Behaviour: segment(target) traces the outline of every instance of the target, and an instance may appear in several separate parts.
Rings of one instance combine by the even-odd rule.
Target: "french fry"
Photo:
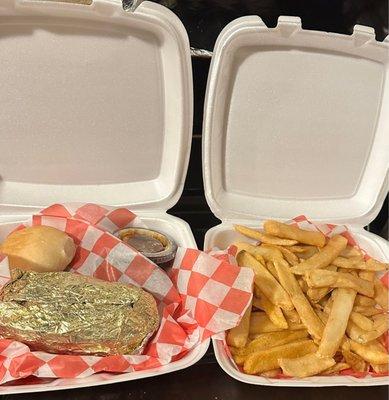
[[[324,328],[323,324],[313,309],[311,305],[305,296],[295,277],[292,273],[286,261],[281,259],[279,260],[275,260],[274,262],[281,284],[288,293],[293,304],[300,317],[301,320],[306,327],[308,331],[312,336],[316,340],[320,339]]]
[[[353,311],[357,312],[367,317],[377,315],[382,313],[383,311],[384,310],[375,307],[369,306],[363,306],[355,305],[353,309]]]
[[[288,324],[284,316],[280,307],[272,303],[263,293],[260,289],[255,294],[259,293],[259,297],[254,298],[253,303],[254,306],[263,310],[267,315],[271,321],[278,327],[282,329],[288,329]]]
[[[333,301],[332,295],[329,300],[327,302],[323,308],[323,312],[328,315],[329,315],[332,307]]]
[[[353,341],[360,342],[361,339],[360,338],[368,331],[366,331],[362,329],[353,322],[350,319],[349,321],[346,330],[346,332],[349,338],[353,340]]]
[[[389,364],[387,363],[385,364],[371,364],[372,368],[373,368],[374,372],[382,374],[382,373],[386,373],[389,369]],[[386,348],[380,343],[377,341],[375,341],[370,344],[370,346],[374,349],[382,352],[386,352]]]
[[[242,251],[237,254],[237,259],[239,266],[243,266],[251,268],[255,272],[254,283],[265,295],[273,304],[278,306],[284,309],[293,309],[293,305],[287,293],[278,282],[270,272],[249,253],[246,251]]]
[[[295,254],[286,247],[282,246],[275,246],[282,254],[286,260],[290,265],[296,265],[299,263],[299,259],[298,258]],[[271,245],[263,244],[262,247],[273,246]]]
[[[355,247],[348,245],[340,254],[341,257],[351,258],[356,257],[362,257],[363,259],[363,256],[362,252]]]
[[[308,287],[308,290],[307,288],[306,293],[309,299],[312,303],[317,303],[322,299],[329,293],[334,289],[330,287],[318,288],[312,288]]]
[[[244,250],[251,254],[253,257],[258,258],[259,256],[263,258],[266,262],[269,261],[273,261],[277,259],[283,258],[282,254],[277,248],[273,247],[255,246],[248,243],[242,242],[237,242],[233,244],[238,248],[238,252]]]
[[[293,323],[301,323],[300,317],[295,309],[291,310],[285,310],[283,311],[284,315],[286,318],[288,322]]]
[[[322,370],[322,375],[331,375],[336,374],[341,371],[350,368],[349,364],[342,362],[338,363],[337,363],[331,367],[323,371]]]
[[[229,346],[240,348],[245,346],[247,342],[249,333],[250,322],[251,308],[251,304],[246,310],[239,324],[235,327],[229,330],[226,336],[226,341]]]
[[[340,235],[336,235],[330,239],[326,246],[318,253],[314,255],[310,258],[291,268],[293,273],[300,275],[304,275],[307,271],[324,268],[331,264],[340,253],[347,245],[347,239]]]
[[[369,297],[374,297],[374,288],[373,283],[346,273],[330,271],[318,269],[308,271],[305,276],[307,283],[309,287],[340,287],[353,289],[362,294]]]
[[[270,273],[278,280],[278,275],[276,270],[274,266],[274,263],[271,261],[267,261],[266,264],[266,266]]]
[[[367,332],[362,334],[357,341],[360,343],[367,343],[372,341],[378,338],[388,331],[388,318],[387,314],[381,314],[383,315],[378,315],[375,317],[379,317],[374,320],[374,323],[372,329]]]
[[[357,372],[362,372],[366,371],[367,366],[365,361],[358,355],[348,350],[343,350],[345,351],[342,351],[343,356],[347,364],[349,364],[352,369]]]
[[[351,313],[350,318],[351,321],[360,328],[364,330],[373,330],[374,324],[372,320],[360,313],[354,311],[354,312]]]
[[[318,350],[318,354],[322,357],[333,357],[337,351],[341,343],[346,330],[350,314],[351,314],[356,294],[355,290],[343,288],[338,288],[332,294],[333,302],[327,323],[326,323]]]
[[[311,231],[303,230],[295,226],[289,225],[273,220],[269,220],[264,222],[264,229],[266,233],[283,238],[295,240],[300,243],[312,245],[322,247],[325,245],[325,236],[320,232]]]
[[[265,371],[261,373],[261,376],[268,378],[275,378],[281,373],[281,369],[279,368],[271,370],[268,371]]]
[[[306,292],[307,295],[311,302],[316,303],[320,301],[324,297],[334,289],[330,287],[324,287],[322,288],[309,288]],[[337,267],[331,264],[327,268],[327,270],[332,271],[337,271]]]
[[[327,323],[329,314],[324,313],[322,310],[317,310],[315,311],[318,316],[324,325]]]
[[[336,362],[333,358],[329,357],[323,357],[315,353],[309,353],[309,354],[296,358],[288,358],[287,355],[279,360],[279,364],[285,374],[290,376],[302,378],[319,374],[328,369],[334,366]]]
[[[388,311],[389,309],[389,299],[388,290],[384,285],[379,279],[375,279],[374,282],[374,299],[378,305],[379,304],[384,310]]]
[[[288,246],[287,249],[292,252],[295,253],[302,253],[306,252],[307,249],[312,247],[315,248],[316,248],[315,246],[305,245],[295,245],[293,246]]]
[[[274,347],[290,343],[295,342],[301,339],[305,339],[308,337],[308,333],[305,329],[292,331],[293,330],[285,330],[277,332],[273,332],[261,334],[249,343],[245,348],[241,349],[240,353],[246,355],[254,352],[268,349]]]
[[[298,253],[298,257],[299,256],[301,262],[310,258],[316,254],[319,253],[319,248],[314,246],[306,246],[306,250],[305,248],[304,252]]]
[[[356,258],[349,258],[337,257],[332,263],[338,267],[346,269],[360,270],[364,271],[377,272],[385,270],[385,265],[381,263],[374,263],[370,260],[366,262],[362,259]]]
[[[359,277],[362,279],[373,282],[375,279],[375,272],[373,271],[366,271],[362,270],[360,271],[359,272]]]
[[[254,239],[264,243],[276,245],[293,245],[297,243],[297,240],[283,239],[275,236],[269,235],[260,231],[256,230],[240,225],[234,225],[235,230],[244,235],[252,239]]]
[[[252,353],[245,360],[243,368],[244,372],[251,374],[256,374],[280,367],[278,360],[282,357],[298,357],[315,351],[317,347],[312,340],[302,340],[297,342],[274,347],[273,348]]]
[[[374,345],[364,345],[351,340],[350,342],[351,346],[351,350],[362,358],[366,361],[372,364],[389,364],[389,356],[386,352],[378,350]]]
[[[301,278],[303,277],[297,279],[298,283],[304,294],[306,294],[308,289],[309,289],[307,284],[305,280],[305,279]]]
[[[366,261],[366,263],[370,269],[368,270],[375,271],[384,271],[389,269],[389,263],[384,263],[379,261],[372,258],[370,258],[370,259]]]
[[[250,326],[249,331],[250,337],[254,337],[255,335],[265,333],[282,331],[283,329],[277,326],[271,322],[267,315],[263,312],[252,312],[250,320]],[[303,324],[293,323],[288,323],[288,330],[300,330],[305,328]]]
[[[374,299],[358,294],[357,295],[354,304],[356,306],[373,306],[376,304]]]

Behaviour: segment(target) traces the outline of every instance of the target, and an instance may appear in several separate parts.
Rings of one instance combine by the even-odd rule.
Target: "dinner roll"
[[[51,272],[62,271],[67,267],[74,257],[76,249],[73,239],[63,232],[55,228],[47,226],[33,226],[16,231],[10,234],[0,247],[1,252],[8,256],[10,267],[39,272]]]

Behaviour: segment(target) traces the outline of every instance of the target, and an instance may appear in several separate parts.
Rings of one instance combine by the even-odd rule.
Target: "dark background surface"
[[[216,362],[211,346],[206,355],[199,363],[183,371],[144,380],[84,389],[2,397],[12,400],[29,399],[33,400],[66,399],[82,400],[87,399],[105,400],[140,399],[145,400],[150,399],[217,400],[254,399],[273,400],[289,398],[301,400],[310,399],[324,400],[331,399],[356,400],[362,399],[383,400],[388,398],[388,386],[351,388],[342,387],[328,388],[278,388],[247,385],[234,380],[224,373]],[[268,26],[275,26],[279,15],[301,16],[303,28],[351,34],[355,24],[367,25],[375,28],[377,40],[383,40],[388,33],[388,4],[386,0],[355,1],[315,0],[308,1],[266,0],[165,0],[159,2],[171,8],[182,20],[189,34],[191,46],[211,50],[220,31],[228,23],[238,17],[252,14],[259,15]],[[198,246],[202,248],[205,231],[220,222],[212,215],[205,201],[201,172],[201,145],[202,111],[210,59],[192,58],[194,82],[195,110],[191,158],[184,192],[179,202],[170,212],[188,222],[192,227]],[[378,217],[367,229],[388,239],[388,198]]]

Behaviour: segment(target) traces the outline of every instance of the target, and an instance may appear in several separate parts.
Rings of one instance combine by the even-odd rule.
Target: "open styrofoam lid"
[[[192,86],[189,44],[186,32],[178,18],[165,7],[146,1],[133,12],[125,12],[119,0],[95,0],[89,4],[71,4],[58,1],[2,0],[0,4],[0,150],[0,201],[2,213],[12,213],[19,207],[39,207],[55,202],[96,202],[106,204],[167,209],[174,205],[181,193],[186,173],[190,149],[192,120]]]
[[[276,28],[267,28],[258,16],[240,18],[228,25],[220,35],[216,44],[208,81],[203,132],[203,169],[207,201],[215,214],[221,219],[280,218],[284,220],[303,213],[312,219],[363,225],[369,223],[379,211],[388,188],[387,179],[389,160],[389,111],[388,44],[375,41],[372,28],[356,26],[352,35],[342,35],[302,29],[300,19],[295,17],[280,17]]]

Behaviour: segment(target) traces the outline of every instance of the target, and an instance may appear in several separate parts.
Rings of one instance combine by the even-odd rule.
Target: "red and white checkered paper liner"
[[[93,356],[59,355],[30,350],[25,344],[12,340],[0,339],[0,383],[32,376],[43,378],[81,378],[100,372],[127,372],[144,370],[164,365],[181,358],[190,350],[216,333],[227,330],[239,323],[241,317],[251,301],[252,293],[253,272],[249,269],[239,267],[232,262],[235,248],[212,255],[195,249],[179,248],[169,276],[161,269],[141,254],[111,234],[116,231],[130,226],[144,226],[138,217],[126,208],[111,208],[94,204],[68,205],[55,204],[33,216],[30,222],[17,228],[20,229],[27,225],[45,225],[55,227],[69,234],[77,245],[76,255],[71,265],[72,272],[107,280],[140,286],[152,294],[157,299],[161,320],[160,327],[141,355],[112,356],[102,357]],[[0,261],[0,287],[10,280],[7,256],[3,255]]]
[[[340,234],[348,239],[348,244],[357,248],[364,254],[365,259],[369,259],[370,257],[358,244],[346,226],[329,224],[315,224],[311,222],[304,216],[299,216],[285,223],[296,226],[302,229],[321,232],[328,237],[331,237],[335,235]],[[369,375],[373,377],[387,376],[389,373],[378,374],[373,371],[361,372],[357,372],[350,369],[340,371],[339,375],[346,375],[358,378],[363,378]],[[238,371],[243,372],[243,369],[239,368],[234,361],[225,339],[225,333],[222,332],[214,336],[214,338],[222,341],[226,353],[232,363]],[[385,273],[381,278],[381,280],[386,287],[389,287],[389,273]],[[389,334],[387,333],[384,339],[384,345],[389,353]],[[291,378],[281,373],[276,378],[283,379],[287,379]]]

